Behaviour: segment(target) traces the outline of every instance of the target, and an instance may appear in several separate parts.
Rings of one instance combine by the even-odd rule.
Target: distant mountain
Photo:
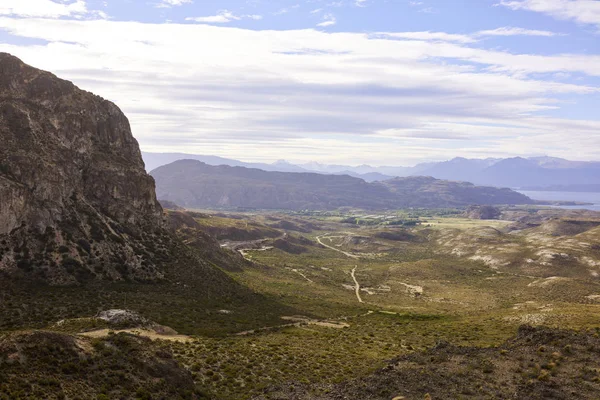
[[[426,169],[422,170],[417,174],[430,176],[440,179],[465,180],[478,184],[514,188],[532,186],[542,187],[554,185],[573,184],[600,184],[600,162],[579,162],[550,157],[538,157],[528,158],[516,157],[504,159],[475,159],[455,158],[446,162],[437,163]]]
[[[564,160],[561,167],[557,167],[558,164],[556,160],[549,164],[545,162],[540,163],[539,160],[516,157],[502,160],[487,168],[478,172],[472,181],[480,184],[484,183],[496,186],[519,187],[532,186],[547,186],[569,184],[600,184],[600,163],[573,163],[568,167],[568,161]],[[545,167],[545,165],[550,165],[550,167]]]
[[[343,175],[329,175],[313,173],[296,173],[267,171],[241,167],[213,166],[194,160],[181,160],[158,168],[150,172],[157,182],[157,196],[161,199],[169,200],[187,208],[211,208],[215,207],[234,208],[295,209],[331,209],[348,205],[367,208],[385,208],[393,202],[394,197],[385,187],[368,183],[361,179]]]
[[[271,164],[267,163],[249,163],[217,156],[205,155],[198,155],[182,153],[159,153],[141,152],[145,163],[146,169],[149,172],[161,166],[169,164],[175,161],[187,159],[195,160],[203,162],[209,165],[217,166],[222,165],[261,169],[265,171],[290,172],[315,172],[325,174],[347,175],[363,179],[368,182],[377,181],[388,179],[396,175],[385,175],[375,171],[374,167],[363,168],[366,172],[360,173],[353,169],[353,167],[340,165],[328,165],[316,163],[312,163],[301,165],[296,165],[283,160],[279,160]]]
[[[496,159],[469,159],[458,157],[448,161],[435,163],[421,164],[415,167],[416,171],[412,171],[410,175],[416,175],[431,176],[440,179],[446,179],[463,181],[467,181],[471,182],[477,180],[478,176],[482,171],[499,161]],[[483,182],[483,184],[488,184],[488,182]]]
[[[471,183],[436,179],[431,177],[417,176],[396,178],[382,182],[403,204],[413,207],[435,208],[440,207],[458,207],[468,205],[522,204],[530,204],[534,202],[526,196],[507,188],[501,188],[478,186]]]
[[[266,171],[241,167],[219,166],[211,166],[196,160],[180,160],[168,165],[157,168],[150,173],[156,180],[158,198],[170,201],[187,208],[238,208],[277,209],[333,209],[345,206],[372,209],[411,207],[456,207],[477,204],[532,204],[532,200],[521,194],[508,189],[500,189],[489,187],[479,187],[468,183],[443,181],[428,177],[413,177],[397,178],[383,182],[369,183],[361,179],[343,175],[329,175],[313,173],[293,173]]]
[[[207,164],[216,166],[221,165],[236,166],[250,168],[256,168],[268,171],[297,172],[309,172],[301,167],[291,164],[283,160],[278,161],[272,164],[264,163],[249,163],[217,156],[207,155],[198,155],[182,153],[160,153],[142,152],[142,156],[147,170],[149,172],[161,166],[169,164],[175,161],[186,159],[197,160]]]
[[[385,175],[377,172],[373,172],[361,174],[351,171],[346,170],[335,174],[338,175],[346,175],[362,179],[368,182],[374,182],[388,180],[393,178],[393,176]]]
[[[530,186],[544,187],[545,186],[571,184],[600,184],[600,162],[573,161],[549,156],[524,158],[520,157],[500,159],[496,158],[472,159],[457,157],[447,161],[422,163],[412,167],[360,165],[356,166],[332,164],[324,164],[313,162],[296,165],[283,160],[271,164],[265,163],[247,163],[236,160],[213,156],[194,155],[179,153],[142,153],[148,171],[180,159],[192,159],[201,161],[209,165],[227,165],[261,169],[265,171],[294,172],[314,172],[322,174],[343,174],[363,179],[368,182],[383,181],[394,177],[417,176],[429,176],[440,179],[472,182],[481,185],[516,188]]]

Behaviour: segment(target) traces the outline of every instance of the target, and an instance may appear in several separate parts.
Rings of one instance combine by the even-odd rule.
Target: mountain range
[[[372,209],[383,209],[409,207],[457,207],[475,204],[532,204],[533,200],[515,191],[490,187],[476,186],[470,183],[441,180],[430,177],[399,177],[380,182],[367,182],[362,179],[344,175],[266,171],[254,168],[209,165],[197,160],[180,160],[154,170],[150,173],[155,179],[158,199],[171,201],[187,208],[246,208],[269,209],[333,209],[341,207],[352,207]]]
[[[368,182],[383,181],[396,177],[419,176],[429,176],[440,179],[471,182],[480,185],[517,188],[534,186],[538,189],[558,185],[600,185],[600,162],[592,162],[572,161],[556,157],[503,158],[471,159],[459,157],[447,161],[439,162],[422,163],[412,167],[392,166],[381,166],[377,167],[366,165],[351,166],[347,165],[331,165],[314,162],[299,164],[293,164],[283,160],[272,163],[250,163],[214,156],[198,155],[179,153],[153,153],[143,152],[142,155],[148,172],[177,160],[188,159],[198,160],[212,166],[223,165],[260,169],[266,171],[291,172],[310,172],[324,174],[347,175],[362,179]],[[588,191],[595,191],[592,186]]]

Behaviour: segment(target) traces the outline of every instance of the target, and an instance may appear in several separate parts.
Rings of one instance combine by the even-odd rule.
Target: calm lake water
[[[600,211],[600,193],[594,192],[589,193],[587,192],[565,192],[543,191],[523,191],[519,190],[519,192],[533,199],[538,200],[561,201],[573,201],[593,203],[593,205],[577,206],[560,206],[560,208],[569,209],[587,209],[596,211]]]

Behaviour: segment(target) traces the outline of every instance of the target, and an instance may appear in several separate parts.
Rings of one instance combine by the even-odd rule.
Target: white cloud
[[[309,12],[312,14],[320,13],[320,12],[324,10],[321,8],[317,8],[319,9],[315,9]]]
[[[187,17],[185,21],[190,21],[208,23],[227,23],[232,21],[242,19],[239,17],[226,10],[224,10],[213,16],[195,17]]]
[[[143,149],[158,151],[177,151],[216,154],[236,158],[260,160],[283,158],[332,162],[406,163],[457,156],[505,156],[537,151],[582,159],[595,157],[600,144],[600,121],[553,118],[540,113],[562,106],[561,96],[577,99],[588,94],[597,94],[599,89],[568,78],[565,74],[600,76],[600,57],[582,54],[539,55],[510,53],[471,47],[461,37],[443,41],[443,33],[415,33],[391,32],[375,36],[361,33],[330,33],[314,30],[259,31],[202,24],[149,24],[133,22],[0,18],[0,29],[19,37],[47,40],[48,44],[22,45],[0,44],[0,51],[9,51],[32,65],[52,71],[116,103],[126,112]],[[563,75],[560,81],[553,81],[555,74]],[[537,74],[547,74],[544,81]]]
[[[234,14],[228,10],[222,10],[218,12],[218,14],[213,16],[195,17],[190,17],[186,18],[186,21],[190,21],[204,23],[214,23],[218,24],[227,23],[238,20],[245,19],[261,20],[263,17],[260,15],[243,15],[239,16]]]
[[[436,32],[424,31],[422,32],[407,32],[385,33],[376,34],[382,37],[404,39],[408,39],[428,41],[445,41],[463,43],[472,43],[478,41],[470,35],[452,34],[441,32]]]
[[[323,22],[317,24],[317,26],[322,27],[326,27],[335,25],[337,22],[337,20],[335,16],[331,14],[327,14],[323,16]]]
[[[559,36],[564,35],[548,31],[535,30],[513,27],[502,27],[497,29],[480,31],[473,34],[453,34],[442,32],[433,32],[427,31],[413,32],[378,33],[374,35],[387,38],[406,39],[428,41],[440,41],[461,43],[465,44],[474,43],[487,36],[539,36],[548,37]]]
[[[497,5],[504,6],[514,10],[526,10],[546,14],[558,19],[569,20],[573,20],[579,23],[586,24],[591,24],[600,26],[600,1],[596,0],[501,0]]]
[[[476,36],[540,36],[547,37],[560,36],[564,35],[553,32],[541,30],[533,30],[515,27],[502,27],[497,29],[489,30],[484,30],[477,32]]]
[[[107,18],[105,13],[98,11],[92,11],[88,10],[85,0],[66,0],[62,1],[42,0],[3,0],[0,4],[0,15],[4,15],[24,17],[44,17],[49,18],[72,17],[80,18],[87,15],[94,15],[103,18]]]
[[[367,0],[355,0],[355,5],[358,7],[366,7]]]
[[[176,6],[181,6],[185,4],[193,4],[193,0],[161,0],[161,2],[156,4],[157,9],[158,8],[170,8]]]

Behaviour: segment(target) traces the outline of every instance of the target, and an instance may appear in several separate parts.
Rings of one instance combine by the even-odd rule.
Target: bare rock
[[[160,251],[163,211],[156,198],[154,180],[145,171],[138,144],[131,132],[128,120],[116,105],[51,74],[31,67],[9,54],[0,53],[0,174],[0,273],[30,278],[34,277],[56,284],[70,284],[97,278],[113,280],[155,280],[164,277],[156,263],[154,254]]]

